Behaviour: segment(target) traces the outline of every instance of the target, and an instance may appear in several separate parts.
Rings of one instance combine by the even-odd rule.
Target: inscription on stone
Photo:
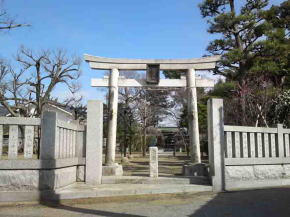
[[[28,159],[31,158],[32,158],[33,154],[33,150],[34,134],[34,126],[25,126],[25,133],[24,150],[24,158]]]
[[[155,178],[159,177],[158,176],[158,148],[156,147],[151,147],[149,148],[150,158],[150,177]]]
[[[149,64],[147,65],[146,76],[146,82],[149,84],[158,84],[160,79],[160,65],[158,64]]]
[[[10,125],[9,128],[9,136],[8,153],[8,159],[15,159],[17,158],[18,148],[18,126],[16,125]]]

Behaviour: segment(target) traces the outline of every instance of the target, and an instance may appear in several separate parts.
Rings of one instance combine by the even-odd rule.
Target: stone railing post
[[[45,111],[42,116],[41,125],[41,132],[40,153],[40,159],[56,159],[58,152],[58,143],[57,122],[57,113],[53,112]]]
[[[213,191],[218,192],[225,190],[224,169],[224,156],[225,158],[224,151],[224,120],[223,103],[223,99],[209,99],[207,103],[208,115],[208,147],[209,153],[210,175],[213,188]]]
[[[88,101],[87,108],[87,122],[86,145],[86,171],[85,180],[87,184],[95,185],[96,184],[101,184],[102,174],[102,163],[103,141],[103,103],[100,101],[92,100]]]
[[[285,157],[284,146],[284,141],[283,126],[282,124],[278,124],[277,126],[278,142],[278,153],[280,158],[284,158]]]

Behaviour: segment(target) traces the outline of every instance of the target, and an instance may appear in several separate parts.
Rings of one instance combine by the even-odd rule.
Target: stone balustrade
[[[37,144],[37,139],[38,135],[37,135],[41,122],[40,118],[34,118],[12,117],[0,117],[0,159],[4,157],[4,147],[8,149],[8,159],[17,159],[19,156],[19,149],[23,147],[23,155],[24,159],[32,159],[34,153],[38,151],[33,149]],[[8,136],[8,144],[4,142],[6,141]]]
[[[290,129],[286,129],[280,124],[275,128],[254,127],[240,126],[232,126],[224,125],[223,114],[223,103],[222,99],[210,99],[208,102],[208,128],[209,150],[210,174],[214,191],[263,188],[266,187],[277,187],[290,185]]]

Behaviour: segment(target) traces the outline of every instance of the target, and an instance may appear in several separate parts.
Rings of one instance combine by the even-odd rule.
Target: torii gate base
[[[209,177],[209,174],[208,169],[206,164],[202,163],[194,163],[196,164],[191,163],[189,164],[187,164],[183,165],[182,172],[183,176],[188,176],[205,177]]]
[[[120,165],[116,163],[114,164],[116,165],[109,165],[111,166],[104,165],[102,168],[102,175],[105,176],[122,176],[123,174],[123,169],[122,165]]]
[[[214,81],[207,79],[196,78],[195,71],[198,70],[210,70],[215,68],[216,64],[220,57],[218,56],[200,58],[200,59],[144,59],[119,59],[99,57],[88,55],[83,56],[92,69],[110,70],[109,78],[99,79],[92,79],[91,85],[95,87],[109,87],[109,108],[108,129],[106,153],[106,158],[104,172],[107,175],[121,175],[121,166],[115,163],[116,141],[117,124],[118,104],[118,87],[148,87],[177,88],[186,87],[187,91],[188,113],[188,132],[190,143],[191,164],[184,166],[184,175],[188,174],[198,176],[203,176],[206,170],[205,165],[201,164],[198,117],[197,104],[197,96],[196,87],[214,87]],[[160,79],[160,70],[176,70],[181,69],[186,71],[186,78],[176,79]],[[119,76],[119,70],[146,70],[146,79],[127,79]]]

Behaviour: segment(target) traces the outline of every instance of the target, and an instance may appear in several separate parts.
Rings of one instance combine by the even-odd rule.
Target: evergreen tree
[[[286,87],[290,88],[290,47],[290,38],[289,40],[290,32],[290,0],[284,2],[279,6],[273,6],[267,11],[261,15],[266,19],[265,25],[267,25],[267,28],[265,32],[265,39],[258,42],[256,48],[255,52],[258,57],[255,62],[252,71],[261,75],[265,76],[271,80],[273,84],[277,87]]]
[[[217,35],[219,38],[211,42],[207,48],[208,52],[215,55],[221,55],[221,59],[213,72],[222,75],[226,77],[226,82],[234,82],[235,89],[232,95],[232,101],[237,103],[241,106],[236,106],[236,114],[240,113],[236,120],[232,120],[237,124],[248,125],[259,124],[263,118],[263,124],[267,126],[269,114],[269,101],[279,94],[279,89],[289,85],[289,45],[289,0],[284,2],[279,6],[273,6],[267,10],[269,4],[269,0],[246,0],[242,6],[236,4],[240,1],[234,0],[204,0],[200,5],[201,15],[208,20],[209,25],[208,32]],[[229,96],[232,94],[225,94]]]
[[[218,74],[223,75],[230,80],[237,80],[242,84],[244,79],[250,71],[255,61],[256,56],[255,53],[258,40],[262,37],[266,27],[263,17],[261,15],[265,8],[268,4],[268,0],[247,0],[245,4],[239,8],[237,6],[237,1],[233,0],[205,0],[200,5],[201,15],[208,20],[209,26],[208,33],[220,35],[221,37],[211,42],[207,48],[208,52],[215,55],[223,55],[214,72]]]

